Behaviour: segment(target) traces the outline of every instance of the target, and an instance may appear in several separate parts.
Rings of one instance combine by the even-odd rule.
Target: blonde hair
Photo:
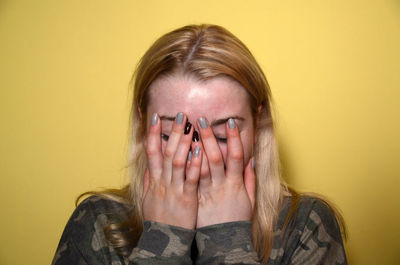
[[[131,118],[133,131],[131,145],[132,149],[130,185],[120,191],[110,190],[100,193],[104,196],[133,205],[134,213],[127,226],[131,225],[136,232],[141,233],[143,219],[141,203],[142,193],[142,182],[146,167],[146,156],[143,144],[146,133],[146,112],[149,101],[149,85],[159,77],[177,72],[190,75],[200,80],[206,80],[221,76],[229,77],[239,82],[248,92],[250,96],[250,105],[256,128],[258,133],[255,146],[255,170],[257,178],[256,201],[252,223],[253,245],[262,261],[267,262],[272,245],[273,235],[283,197],[298,193],[290,189],[281,178],[279,157],[277,143],[274,132],[274,125],[271,110],[271,93],[266,77],[250,51],[241,41],[228,31],[219,25],[191,25],[180,28],[164,35],[157,40],[144,55],[140,61],[131,81],[134,91]],[[132,246],[139,237],[128,237],[117,233],[119,226],[115,225],[106,231],[113,230],[112,236],[106,236],[116,249],[121,249],[127,245]]]

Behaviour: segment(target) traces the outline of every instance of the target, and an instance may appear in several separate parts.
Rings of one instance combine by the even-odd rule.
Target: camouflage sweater
[[[79,264],[109,264],[113,265],[134,264],[261,264],[251,242],[251,222],[232,222],[213,225],[195,230],[191,230],[150,221],[144,221],[143,231],[137,245],[127,257],[121,257],[108,245],[104,235],[103,228],[109,224],[109,220],[116,217],[120,220],[127,219],[132,211],[128,206],[112,201],[98,197],[92,196],[80,204],[73,213],[65,228],[53,260],[53,265]],[[274,237],[273,247],[267,265],[285,264],[289,265],[302,264],[332,264],[339,265],[347,263],[339,227],[333,214],[329,208],[319,200],[311,197],[301,197],[299,208],[295,221],[285,234],[281,236],[281,228],[290,207],[291,202],[289,198],[285,199],[279,217]]]

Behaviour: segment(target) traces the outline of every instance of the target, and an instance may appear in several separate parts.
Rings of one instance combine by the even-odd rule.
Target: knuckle
[[[191,178],[189,181],[188,185],[187,185],[189,189],[196,189],[196,191],[199,183],[199,178]]]
[[[235,181],[231,183],[231,188],[236,191],[238,191],[242,189],[243,187],[243,183],[240,181]]]
[[[201,171],[200,176],[200,178],[205,179],[203,178],[208,178],[210,176],[210,172],[208,168],[206,169]]]
[[[244,159],[244,155],[243,152],[237,151],[233,151],[233,153],[232,151],[230,155],[231,159],[232,159],[236,161],[242,161]]]
[[[167,147],[165,150],[164,154],[164,158],[168,159],[172,159],[172,158],[174,154],[173,150],[172,149]]]
[[[222,158],[220,154],[214,153],[208,156],[209,163],[210,162],[212,164],[218,164],[222,162]]]
[[[194,178],[190,176],[186,176],[186,180],[187,186],[190,185],[188,186],[195,184]]]
[[[242,182],[237,180],[236,178],[235,180],[231,180],[227,182],[230,184],[228,184],[230,189],[236,192],[238,192],[243,188],[243,184]]]
[[[147,145],[145,150],[147,155],[150,156],[156,154],[156,148],[152,147],[151,145]]]
[[[185,166],[186,162],[186,161],[182,159],[174,158],[172,163],[173,165],[173,167],[177,168],[181,168]]]

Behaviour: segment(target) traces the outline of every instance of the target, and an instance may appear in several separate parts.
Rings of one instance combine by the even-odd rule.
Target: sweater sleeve
[[[130,264],[161,264],[193,264],[190,255],[191,246],[195,235],[195,231],[156,222],[146,221],[144,223],[143,232],[139,240],[137,247],[133,249],[132,253],[129,257]]]
[[[75,264],[88,265],[83,256],[80,252],[76,247],[74,243],[65,232],[59,244],[52,262],[52,265],[62,265]]]
[[[198,256],[195,264],[261,264],[258,260],[257,254],[254,250],[252,243],[251,222],[242,221],[240,222],[232,222],[213,225],[204,227],[197,229],[196,238],[196,242],[198,249]]]
[[[304,197],[300,204],[293,230],[289,229],[286,233],[282,234],[281,228],[274,232],[274,240],[267,265],[298,265],[302,264],[313,265],[347,265],[346,257],[340,230],[334,214],[328,206],[317,198]],[[197,230],[196,239],[199,254],[196,264],[261,264],[255,251],[252,244],[251,227],[251,222],[234,222],[214,225],[201,228]],[[280,213],[280,227],[288,212],[290,205],[289,203]]]
[[[128,257],[122,257],[108,244],[104,234],[104,228],[109,224],[113,214],[118,213],[120,214],[126,210],[119,204],[95,197],[91,197],[80,204],[75,210],[68,222],[66,226],[53,259],[52,265],[65,265],[69,264],[96,265],[137,264],[137,265],[160,264],[192,264],[190,253],[191,244],[194,238],[195,231],[154,222],[144,221],[144,228],[137,246],[136,246]]]

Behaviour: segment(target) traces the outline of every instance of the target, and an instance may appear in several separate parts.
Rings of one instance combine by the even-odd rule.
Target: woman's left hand
[[[226,161],[226,169],[224,165],[224,160],[213,132],[205,118],[200,118],[198,125],[202,141],[203,157],[200,180],[198,191],[199,201],[197,223],[196,227],[198,228],[215,224],[236,221],[250,221],[252,217],[255,200],[255,174],[252,165],[252,159],[250,159],[244,167],[244,156],[243,147],[239,133],[238,128],[233,119],[229,120],[226,125],[227,142],[228,146]]]

